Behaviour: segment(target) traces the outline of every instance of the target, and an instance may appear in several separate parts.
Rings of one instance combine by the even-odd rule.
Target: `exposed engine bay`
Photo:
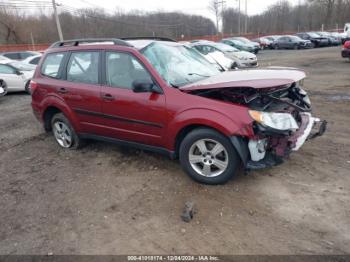
[[[205,97],[246,106],[250,109],[249,113],[254,120],[253,125],[255,137],[247,141],[248,149],[250,156],[249,160],[246,164],[246,169],[257,169],[276,165],[282,163],[284,158],[288,156],[290,152],[298,150],[306,140],[324,134],[327,122],[311,116],[311,103],[307,93],[301,88],[302,80],[288,85],[268,88],[234,87],[230,88],[210,89],[193,91],[190,93]],[[318,131],[312,133],[315,128]]]
[[[293,84],[281,87],[268,88],[264,89],[258,89],[249,87],[217,89],[202,90],[194,91],[193,93],[202,96],[248,106],[250,109],[269,112],[277,112],[288,111],[290,112],[296,110],[300,112],[311,112],[311,104],[307,94],[304,90],[295,83]]]

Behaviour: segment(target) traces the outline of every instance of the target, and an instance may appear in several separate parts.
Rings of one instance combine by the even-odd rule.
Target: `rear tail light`
[[[35,81],[31,80],[30,83],[30,93],[33,94],[38,85]]]
[[[350,41],[346,41],[344,44],[344,48],[349,49],[350,49]]]

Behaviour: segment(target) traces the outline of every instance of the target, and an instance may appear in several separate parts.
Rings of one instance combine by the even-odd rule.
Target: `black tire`
[[[6,82],[2,79],[0,79],[0,88],[1,86],[4,90],[4,93],[0,94],[0,98],[2,96],[5,96],[7,93],[7,86]]]
[[[179,155],[181,165],[184,171],[193,179],[198,182],[211,185],[223,184],[229,181],[235,174],[238,168],[240,163],[240,159],[238,154],[229,139],[220,133],[212,129],[206,128],[198,128],[189,133],[183,140],[180,146]],[[189,158],[190,151],[193,145],[198,141],[203,139],[219,142],[223,146],[227,153],[228,164],[225,170],[220,174],[216,176],[210,177],[202,175],[195,170],[191,165]],[[215,164],[213,168],[211,165],[210,169],[215,168]],[[199,163],[200,165],[203,163]]]
[[[31,94],[30,89],[30,80],[28,81],[27,82],[25,86],[25,91],[27,94]]]
[[[67,149],[71,149],[75,150],[81,148],[83,144],[83,140],[80,138],[79,137],[70,123],[63,113],[58,113],[53,116],[51,121],[51,125],[54,134],[55,129],[54,124],[55,126],[56,122],[63,122],[67,127],[68,128],[71,135],[72,141],[70,146],[69,147],[65,147],[60,144],[55,136],[55,133],[54,136],[54,137],[56,141],[62,148]]]

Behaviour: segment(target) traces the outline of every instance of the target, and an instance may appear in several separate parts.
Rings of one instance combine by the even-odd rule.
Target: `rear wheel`
[[[214,130],[206,128],[201,128],[193,131],[186,136],[182,142],[180,148],[180,162],[185,172],[193,179],[201,183],[210,184],[212,185],[225,183],[233,177],[238,167],[240,160],[238,155],[235,149],[227,137]]]
[[[59,113],[55,115],[54,115],[51,122],[52,129],[56,142],[62,147],[68,149],[77,149],[81,146],[82,142],[74,130],[68,119],[65,117],[63,113]]]
[[[30,91],[30,81],[26,81],[28,82],[25,84],[25,92],[29,94],[31,94]]]

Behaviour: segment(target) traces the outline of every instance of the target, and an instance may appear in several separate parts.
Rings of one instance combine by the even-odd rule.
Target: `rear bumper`
[[[38,121],[43,122],[43,120],[41,116],[41,111],[39,107],[36,103],[32,101],[31,106],[32,104],[32,110],[34,115]]]
[[[343,49],[341,53],[342,57],[345,58],[350,58],[350,49]]]

